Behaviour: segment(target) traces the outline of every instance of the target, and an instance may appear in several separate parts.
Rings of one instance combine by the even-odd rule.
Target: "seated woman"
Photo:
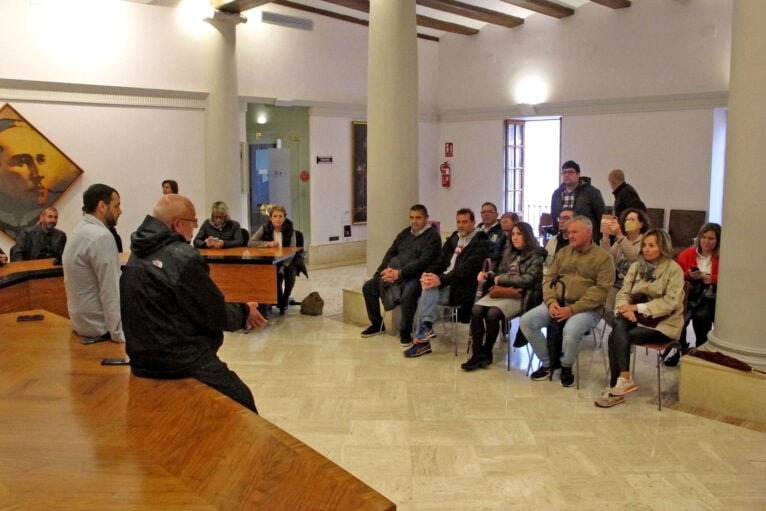
[[[239,223],[230,219],[227,205],[221,201],[216,201],[212,206],[211,217],[202,224],[196,236],[193,241],[193,245],[197,248],[227,248],[244,246],[245,242],[241,227]]]
[[[615,267],[616,276],[614,285],[607,297],[604,312],[605,321],[612,327],[614,317],[613,313],[615,298],[618,291],[622,286],[623,280],[631,264],[637,260],[640,254],[642,236],[651,226],[651,222],[646,213],[638,209],[630,208],[623,211],[618,221],[611,222],[606,229],[603,229],[600,246],[611,253]],[[610,247],[610,235],[615,235],[615,243]]]
[[[695,244],[681,252],[678,257],[678,262],[683,271],[684,277],[689,284],[687,295],[687,307],[683,329],[680,340],[683,349],[688,349],[686,338],[686,328],[691,321],[695,335],[697,348],[707,342],[708,334],[712,328],[715,314],[716,294],[718,275],[721,226],[715,223],[707,223],[701,227],[695,239]],[[676,353],[665,360],[665,365],[674,366],[678,364],[680,354]]]
[[[265,224],[256,231],[247,243],[248,247],[297,247],[296,238],[293,223],[286,216],[286,209],[280,205],[276,205],[271,208],[269,215],[269,222]],[[292,258],[288,263],[279,265],[277,275],[277,289],[278,301],[277,306],[283,316],[288,307],[288,301],[296,280],[295,258]]]
[[[643,235],[641,246],[642,256],[630,266],[621,288],[616,297],[614,326],[608,342],[610,369],[610,385],[595,402],[596,406],[607,408],[624,402],[624,395],[637,389],[629,371],[631,344],[641,345],[651,342],[667,342],[679,338],[683,324],[684,285],[682,268],[673,260],[673,251],[669,235],[661,229],[651,229]]]
[[[495,263],[496,277],[494,272],[480,272],[477,277],[480,284],[489,279],[498,289],[505,290],[514,297],[492,298],[492,291],[474,304],[471,319],[472,354],[468,361],[462,364],[461,368],[467,371],[471,371],[491,365],[493,359],[492,350],[499,332],[502,321],[517,316],[542,302],[542,290],[543,264],[546,252],[539,245],[529,224],[521,222],[512,227],[510,243],[506,245],[499,263]]]

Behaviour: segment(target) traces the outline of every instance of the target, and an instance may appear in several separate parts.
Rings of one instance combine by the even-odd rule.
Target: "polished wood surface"
[[[396,509],[394,504],[371,488],[290,435],[231,400],[195,380],[152,380],[133,377],[127,366],[100,366],[102,358],[123,356],[123,346],[107,342],[84,346],[71,331],[67,320],[44,311],[24,311],[45,314],[44,321],[16,323],[16,313],[0,315],[0,459],[0,509],[146,509],[373,510]]]
[[[201,249],[200,253],[209,265],[211,277],[225,295],[227,301],[242,302],[277,303],[276,277],[277,264],[288,260],[303,249],[293,247],[279,248],[257,248],[239,247],[227,249]],[[53,266],[53,259],[36,260],[13,262],[0,266],[0,313],[10,312],[34,308],[43,308],[63,316],[68,316],[62,266]],[[121,253],[120,258],[122,265],[127,262],[130,253]]]

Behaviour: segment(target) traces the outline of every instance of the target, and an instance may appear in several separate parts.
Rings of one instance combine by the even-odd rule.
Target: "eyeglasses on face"
[[[192,224],[195,228],[198,227],[198,219],[196,218],[188,218],[178,217],[177,219],[182,221],[186,221],[192,223]]]

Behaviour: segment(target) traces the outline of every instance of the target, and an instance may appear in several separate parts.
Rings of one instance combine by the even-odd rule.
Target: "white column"
[[[205,118],[205,205],[197,205],[198,218],[202,218],[209,215],[209,207],[215,201],[221,200],[227,203],[232,211],[239,212],[241,196],[240,178],[240,125],[241,119],[238,103],[238,83],[236,59],[236,21],[218,20],[209,22],[213,29],[207,38],[208,63],[207,68],[207,88],[209,92]]]
[[[372,275],[397,233],[408,224],[409,207],[418,202],[418,66],[415,0],[371,0],[370,5],[368,71],[368,122],[367,187],[368,193],[367,272]]]
[[[763,22],[766,18],[766,3],[762,0],[736,0],[734,5],[731,67],[721,250],[715,329],[709,337],[708,348],[712,351],[718,350],[738,358],[762,369],[766,368],[766,335],[763,320],[766,315],[766,265],[764,261],[766,250],[762,216],[764,203],[763,194],[766,189],[766,104],[762,98],[766,87],[766,33],[763,29]]]

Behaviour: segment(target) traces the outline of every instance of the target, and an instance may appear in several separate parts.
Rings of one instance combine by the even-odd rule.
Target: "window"
[[[522,212],[524,204],[523,200],[524,176],[524,121],[506,120],[506,143],[505,166],[505,211]]]

